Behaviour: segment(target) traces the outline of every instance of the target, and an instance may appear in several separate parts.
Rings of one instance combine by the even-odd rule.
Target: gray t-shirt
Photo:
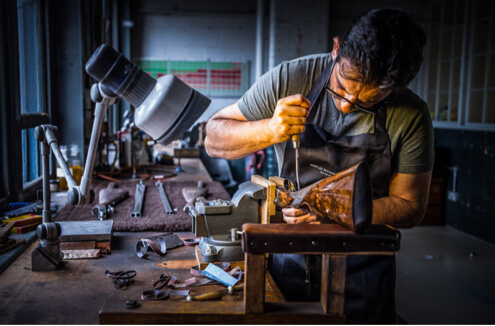
[[[434,159],[433,136],[433,129],[430,114],[426,103],[409,89],[403,89],[394,93],[387,109],[386,116],[386,129],[390,139],[392,159],[391,166],[393,172],[412,174],[432,171]],[[247,120],[251,121],[271,118],[275,109],[278,100],[287,96],[295,94],[301,94],[306,95],[326,66],[332,62],[331,53],[307,56],[282,63],[262,76],[237,102],[240,110]],[[335,107],[332,96],[328,92],[324,92],[320,98],[320,105],[314,113],[312,122],[323,128],[335,137],[355,135],[374,132],[374,115],[358,111],[344,114]],[[283,163],[283,156],[286,143],[274,145],[280,170]]]

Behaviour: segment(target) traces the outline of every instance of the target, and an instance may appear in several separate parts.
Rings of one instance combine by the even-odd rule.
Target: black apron
[[[331,63],[325,69],[313,86],[307,96],[312,105],[305,131],[300,136],[300,156],[299,160],[301,188],[341,171],[360,162],[366,162],[370,168],[373,190],[373,198],[379,198],[388,195],[388,185],[391,173],[390,141],[385,129],[386,107],[377,105],[374,117],[374,133],[351,136],[335,137],[314,123],[315,112],[320,108],[325,87],[328,83],[332,67]],[[395,258],[391,256],[348,256],[347,263],[346,288],[344,310],[348,323],[395,323]],[[321,277],[321,255],[311,255],[310,283],[305,282],[306,270],[305,255],[283,254],[272,255],[269,267],[273,277],[288,301],[319,301]],[[281,177],[295,181],[295,157],[291,139],[286,143],[281,173]],[[336,109],[333,105],[328,109]]]
[[[320,105],[320,99],[329,80],[332,65],[328,65],[313,86],[307,96],[311,103],[311,108],[305,130],[300,136],[300,153],[299,164],[301,188],[334,174],[361,162],[367,163],[370,169],[373,188],[373,198],[388,196],[388,185],[391,174],[391,162],[390,141],[385,127],[386,113],[386,108],[381,105],[377,106],[374,118],[374,133],[349,136],[335,137],[314,123],[313,118]],[[287,140],[281,172],[281,177],[291,180],[296,180],[295,169],[295,152],[292,146],[292,140]]]

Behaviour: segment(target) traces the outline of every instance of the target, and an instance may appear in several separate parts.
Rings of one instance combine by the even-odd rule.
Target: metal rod
[[[135,201],[134,202],[133,209],[130,216],[133,217],[141,217],[142,215],[142,211],[144,200],[144,196],[146,188],[146,186],[141,180],[139,184],[136,185]]]
[[[43,186],[42,184],[43,192],[43,200],[42,219],[44,223],[52,222],[52,216],[50,208],[51,198],[49,183],[50,176],[49,171],[49,161],[50,147],[45,141],[41,143],[42,166],[43,176]]]
[[[85,164],[80,186],[81,192],[84,198],[88,198],[89,191],[91,183],[91,175],[93,171],[96,155],[97,148],[101,132],[101,129],[105,115],[106,110],[108,106],[107,100],[102,103],[96,103],[95,112],[95,117],[93,123],[92,133],[91,136]]]
[[[158,180],[155,184],[156,187],[159,193],[160,198],[164,206],[164,208],[167,214],[174,214],[174,211],[170,204],[170,203],[166,194],[162,183]]]

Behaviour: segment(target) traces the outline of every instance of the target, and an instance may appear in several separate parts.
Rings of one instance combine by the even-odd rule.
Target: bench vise
[[[199,247],[202,255],[205,262],[221,261],[239,261],[244,259],[244,254],[242,250],[241,241],[238,235],[244,223],[260,223],[260,212],[261,202],[266,199],[267,189],[250,181],[246,181],[240,185],[230,201],[220,199],[209,201],[202,197],[197,197],[193,207],[189,207],[188,211],[192,219],[192,230],[197,237],[202,237],[199,243]]]

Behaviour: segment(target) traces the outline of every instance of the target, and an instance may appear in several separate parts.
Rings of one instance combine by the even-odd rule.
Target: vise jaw
[[[207,237],[220,234],[230,234],[232,228],[242,229],[242,224],[247,223],[259,223],[260,209],[260,201],[266,198],[266,189],[249,181],[240,184],[239,188],[234,194],[231,201],[222,200],[220,199],[208,201],[201,197],[197,197],[194,208],[188,212],[192,218],[192,230],[197,238],[201,236]]]
[[[202,237],[199,246],[205,262],[216,261],[235,261],[243,259],[243,255],[241,243],[237,236],[237,230],[241,230],[244,223],[260,223],[261,201],[266,199],[266,188],[248,181],[241,184],[238,189],[234,194],[231,201],[228,201],[219,199],[211,201],[207,201],[204,197],[198,197],[193,208],[188,211],[192,219],[192,229],[196,237]]]

